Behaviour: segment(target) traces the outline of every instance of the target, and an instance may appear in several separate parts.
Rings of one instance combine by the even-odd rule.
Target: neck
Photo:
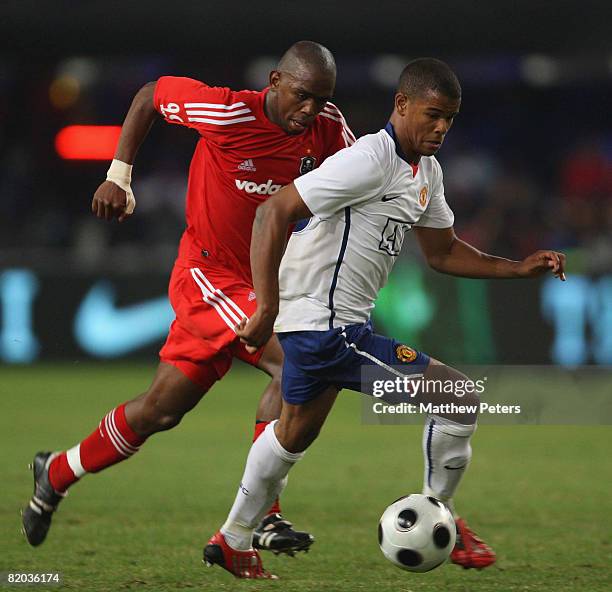
[[[397,130],[401,128],[401,120],[398,114],[394,111],[389,120],[393,126],[395,131],[395,139],[401,148],[403,155],[402,155],[410,164],[418,165],[420,161],[421,155],[417,153],[412,149],[407,140],[403,139],[397,134]]]
[[[267,118],[274,124],[279,125],[278,118],[276,114],[276,97],[274,93],[269,89],[265,96],[264,105],[264,112]]]

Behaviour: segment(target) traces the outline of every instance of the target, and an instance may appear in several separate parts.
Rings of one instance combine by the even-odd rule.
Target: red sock
[[[253,442],[255,442],[263,432],[268,424],[271,423],[268,421],[260,420],[256,420],[253,439]]]
[[[125,417],[125,404],[122,404],[108,413],[100,423],[97,429],[85,439],[74,447],[58,455],[52,462],[49,468],[49,479],[52,486],[56,491],[63,492],[86,473],[94,473],[124,460],[132,456],[146,439],[136,434],[128,424]]]
[[[263,432],[270,421],[256,420],[254,433],[253,442],[256,441]],[[277,513],[281,513],[279,498],[277,497],[268,511],[266,515]]]

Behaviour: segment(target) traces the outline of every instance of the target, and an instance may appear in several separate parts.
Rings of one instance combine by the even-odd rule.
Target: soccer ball
[[[387,507],[380,520],[378,528],[378,539],[381,550],[385,557],[399,568],[414,572],[427,572],[444,563],[455,545],[456,535],[455,523],[452,514],[444,504],[434,497],[417,494],[410,494],[397,500]]]

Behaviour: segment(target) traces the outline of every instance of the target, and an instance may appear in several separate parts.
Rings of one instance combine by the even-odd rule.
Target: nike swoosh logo
[[[466,464],[459,467],[452,467],[445,465],[444,468],[448,470],[458,470],[463,469],[468,465]]]
[[[386,195],[382,197],[382,201],[385,202],[393,200],[398,198],[402,196],[396,195],[390,196]]]
[[[76,341],[90,355],[110,358],[122,355],[159,340],[168,333],[169,326],[175,316],[167,297],[155,298],[120,308],[115,307],[115,290],[110,282],[102,281],[94,285],[80,304],[76,314],[73,328]]]

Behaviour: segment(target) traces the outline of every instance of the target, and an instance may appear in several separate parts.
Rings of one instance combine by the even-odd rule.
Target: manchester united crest
[[[300,175],[305,174],[315,169],[316,164],[316,158],[312,156],[305,156],[301,158],[299,171]]]
[[[419,196],[419,202],[422,207],[424,207],[427,203],[428,190],[427,186],[423,186],[420,191]]]
[[[396,348],[396,355],[398,359],[402,362],[406,363],[410,363],[416,360],[417,356],[417,352],[413,349],[406,345],[398,345]]]

